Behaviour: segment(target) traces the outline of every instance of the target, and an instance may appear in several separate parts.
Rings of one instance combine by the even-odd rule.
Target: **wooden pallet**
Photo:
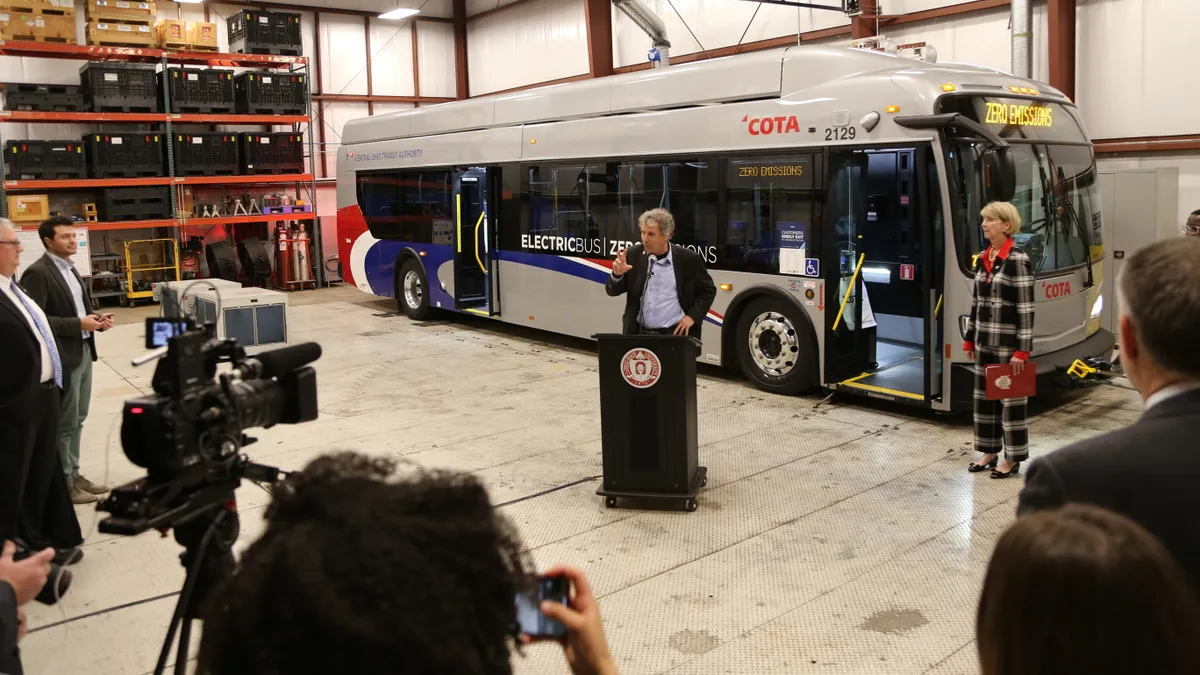
[[[88,25],[87,32],[88,44],[94,46],[137,47],[157,47],[158,41],[155,32],[147,27],[125,24],[92,23]],[[128,27],[130,30],[113,29],[113,27]],[[99,25],[104,25],[107,30],[100,30]]]
[[[192,46],[185,42],[164,42],[159,45],[162,49],[178,51],[192,51]]]
[[[65,37],[58,37],[39,35],[14,35],[6,33],[0,33],[0,40],[4,41],[25,42],[32,42],[53,44],[74,45],[79,44],[77,39]]]
[[[93,23],[120,24],[125,25],[154,27],[154,17],[105,12],[92,12],[87,15],[88,22]]]

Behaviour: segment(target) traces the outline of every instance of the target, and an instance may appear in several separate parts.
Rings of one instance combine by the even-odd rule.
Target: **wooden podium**
[[[615,507],[621,498],[682,501],[688,511],[696,511],[698,491],[707,483],[707,469],[698,464],[696,362],[701,344],[688,336],[603,334],[594,336],[598,340],[602,423],[603,482],[596,494],[606,497],[606,507]]]

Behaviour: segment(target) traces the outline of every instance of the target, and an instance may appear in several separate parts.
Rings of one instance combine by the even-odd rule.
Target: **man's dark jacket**
[[[684,247],[671,244],[672,266],[674,270],[678,298],[683,311],[694,323],[688,335],[701,340],[701,331],[705,317],[715,298],[716,288],[700,256]],[[627,295],[626,306],[623,318],[623,333],[636,335],[643,293],[646,287],[646,278],[649,259],[642,245],[638,243],[626,251],[626,263],[633,267],[618,279],[610,277],[606,284],[606,290],[609,296]]]
[[[22,675],[23,671],[21,665],[17,643],[18,637],[18,618],[17,613],[18,607],[14,589],[6,582],[0,582],[0,675]]]
[[[59,270],[47,253],[39,258],[28,267],[21,277],[21,285],[45,313],[58,347],[63,367],[64,379],[82,363],[84,342],[81,325],[71,291]],[[83,290],[84,311],[89,315],[94,313],[94,306],[89,287],[72,267],[72,269]],[[89,338],[92,346],[92,361],[97,359],[94,338]]]
[[[1123,515],[1138,523],[1158,538],[1174,556],[1196,589],[1200,590],[1200,496],[1196,486],[1200,483],[1200,388],[1162,401],[1146,411],[1139,421],[1128,427],[1073,444],[1032,462],[1018,505],[1018,514],[1061,506],[1067,503],[1086,503],[1102,507]]]

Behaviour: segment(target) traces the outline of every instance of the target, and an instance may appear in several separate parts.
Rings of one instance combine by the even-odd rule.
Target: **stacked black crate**
[[[0,85],[3,90],[5,110],[16,111],[61,112],[73,112],[82,111],[83,105],[81,86],[69,85],[18,83],[5,83]]]
[[[307,113],[307,95],[304,75],[300,74],[271,71],[246,71],[235,76],[235,109],[238,114],[289,115],[302,115]]]
[[[227,26],[230,51],[236,53],[286,55],[300,56],[302,52],[300,21],[300,14],[246,9],[227,18]]]
[[[171,105],[169,112],[176,113],[220,114],[234,112],[234,74],[232,70],[170,67],[158,75],[161,91],[169,91]]]
[[[172,213],[168,187],[134,187],[132,188],[112,188],[104,190],[98,206],[100,220],[107,222],[169,219]]]
[[[162,135],[156,132],[107,133],[95,132],[83,136],[83,142],[87,152],[88,172],[90,178],[129,178],[164,176],[164,156]]]
[[[83,144],[72,141],[15,140],[6,142],[4,146],[5,179],[10,180],[26,180],[81,179],[87,177],[87,165]]]
[[[239,170],[239,142],[237,133],[225,132],[186,133],[174,132],[172,141],[174,145],[174,157],[177,176],[205,176],[236,175]]]
[[[304,172],[304,148],[303,135],[291,132],[271,133],[244,132],[239,135],[241,164],[242,173],[246,175],[271,174],[297,174]]]
[[[81,82],[86,110],[97,112],[156,113],[160,111],[155,65],[109,62],[89,62],[80,68]]]

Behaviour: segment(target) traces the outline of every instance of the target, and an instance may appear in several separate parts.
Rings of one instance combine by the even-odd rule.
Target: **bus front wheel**
[[[429,316],[430,310],[426,279],[423,268],[419,262],[413,258],[409,258],[402,264],[397,280],[397,300],[400,310],[411,319],[420,321],[425,319]]]
[[[775,298],[764,297],[753,301],[740,315],[737,324],[737,340],[738,360],[745,376],[763,390],[780,394],[797,394],[816,387],[819,372],[817,350],[808,321],[799,309]]]

